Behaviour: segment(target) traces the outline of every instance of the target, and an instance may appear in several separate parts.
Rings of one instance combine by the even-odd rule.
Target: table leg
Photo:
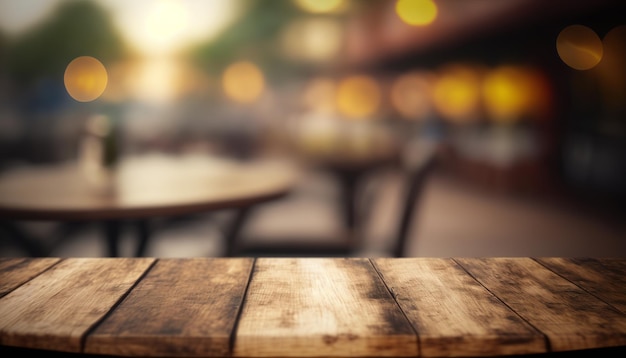
[[[225,242],[224,242],[226,249],[226,256],[231,257],[235,256],[239,245],[240,233],[251,213],[253,207],[244,207],[237,210],[230,224],[227,228],[224,236]]]
[[[341,196],[340,203],[342,207],[344,222],[345,227],[348,233],[347,242],[350,247],[358,246],[357,230],[358,230],[360,223],[360,208],[358,199],[358,195],[360,180],[362,173],[357,173],[349,171],[338,173],[340,184],[340,190]]]
[[[103,224],[104,233],[109,257],[119,257],[119,245],[121,230],[122,225],[120,221],[114,220],[106,220]]]
[[[148,220],[136,220],[135,225],[139,241],[135,255],[137,257],[144,257],[148,243],[151,233],[150,226]]]

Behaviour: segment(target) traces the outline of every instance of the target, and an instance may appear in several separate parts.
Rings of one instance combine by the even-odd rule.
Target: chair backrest
[[[421,145],[416,148],[409,148],[409,152],[405,156],[405,175],[404,200],[400,202],[402,206],[398,216],[397,231],[395,234],[394,246],[392,248],[392,255],[395,257],[402,257],[406,256],[406,247],[415,219],[415,211],[421,200],[421,196],[427,180],[435,167],[437,163],[438,146],[435,144],[428,143],[425,145]]]

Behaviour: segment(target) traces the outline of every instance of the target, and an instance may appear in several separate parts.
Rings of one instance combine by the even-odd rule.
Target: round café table
[[[47,252],[26,236],[16,223],[21,220],[28,221],[58,221],[62,222],[95,221],[102,223],[108,248],[108,256],[119,256],[119,241],[122,222],[133,221],[138,229],[139,241],[135,256],[144,256],[149,238],[149,226],[147,222],[150,218],[179,216],[224,209],[235,209],[235,215],[225,233],[226,256],[233,252],[240,231],[252,206],[283,197],[288,193],[297,180],[298,172],[294,163],[276,159],[266,159],[239,161],[200,154],[174,155],[157,153],[122,157],[114,170],[108,172],[94,171],[77,161],[14,168],[0,173],[0,222],[5,232],[33,256],[42,256]]]

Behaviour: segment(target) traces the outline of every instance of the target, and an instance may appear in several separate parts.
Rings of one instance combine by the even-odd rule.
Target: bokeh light
[[[393,106],[403,118],[409,119],[420,120],[424,119],[429,116],[432,110],[432,95],[433,75],[429,73],[420,71],[416,71],[404,74],[394,81],[391,88],[391,102]]]
[[[347,7],[347,0],[294,0],[295,4],[301,9],[307,12],[318,14],[325,13],[334,13],[339,12],[343,10]]]
[[[154,7],[150,8],[145,19],[146,42],[149,42],[148,46],[155,48],[166,48],[171,47],[171,44],[179,40],[187,25],[189,17],[188,10],[179,2],[166,0],[162,0],[156,2]]]
[[[97,0],[111,10],[114,15],[114,20],[121,33],[132,47],[143,55],[154,56],[171,55],[183,50],[194,43],[205,41],[215,38],[243,12],[245,2],[239,1],[207,1],[185,0],[144,0],[122,1]]]
[[[365,119],[374,114],[379,108],[381,101],[381,91],[379,85],[372,77],[365,75],[355,75],[343,79],[338,85],[336,101],[339,112],[350,119]]]
[[[244,103],[253,103],[260,97],[265,87],[265,79],[263,74],[259,68],[254,63],[247,61],[241,61],[232,64],[226,69],[223,75],[222,82],[223,89],[226,95],[231,99],[237,102]]]
[[[597,34],[591,28],[581,25],[570,25],[562,30],[557,37],[556,45],[558,53],[563,62],[573,69],[582,70],[587,70],[596,66],[602,58],[603,52],[603,47],[602,42]]]
[[[339,22],[334,19],[328,18],[306,18],[293,21],[287,26],[282,34],[282,42],[283,50],[287,57],[297,61],[318,62],[325,62],[335,58],[339,52],[343,42],[343,29]]]
[[[442,68],[439,73],[433,90],[433,99],[436,110],[446,119],[455,122],[464,122],[474,120],[479,110],[481,95],[482,72],[468,66],[458,65],[449,65]]]
[[[89,56],[82,56],[76,58],[70,62],[66,68],[64,75],[64,83],[67,91],[70,96],[77,101],[82,102],[89,102],[95,100],[103,93],[107,86],[108,78],[107,72],[105,66],[96,58]]]
[[[521,119],[523,115],[528,113],[532,106],[532,101],[534,86],[532,79],[531,74],[521,68],[512,66],[502,66],[493,70],[486,74],[483,85],[483,94],[485,109],[492,119],[499,122],[513,122]]]
[[[438,10],[437,5],[431,0],[397,0],[395,9],[397,14],[403,22],[409,25],[416,26],[423,26],[431,24],[437,18]]]

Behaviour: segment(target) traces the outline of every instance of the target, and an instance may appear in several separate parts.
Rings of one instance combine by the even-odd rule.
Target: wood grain
[[[458,258],[457,261],[487,288],[532,325],[547,335],[552,352],[566,351],[626,345],[626,316],[604,302],[530,258],[492,258],[476,259]]]
[[[0,344],[10,346],[71,352],[79,352],[81,348],[81,339],[90,328],[101,319],[132,286],[151,264],[153,259],[74,258],[63,261],[9,293],[0,300]]]
[[[238,327],[233,355],[248,357],[271,356],[275,357],[368,356],[417,356],[417,336],[370,263],[367,259],[296,258],[261,258],[257,260]]]
[[[120,305],[86,340],[85,353],[142,356],[228,356],[230,352],[229,342],[244,295],[250,273],[252,269],[253,259],[247,258],[219,259],[192,258],[188,259],[161,259]]]
[[[428,357],[477,356],[485,356],[542,353],[547,351],[543,335],[525,322],[468,274],[451,259],[435,258],[402,258],[400,259],[374,259],[375,265],[394,294],[398,303],[418,332],[421,356]]]
[[[0,297],[2,297],[21,285],[47,269],[61,260],[58,258],[0,258]]]
[[[589,258],[555,258],[543,258],[537,259],[540,263],[546,266],[558,274],[571,281],[592,294],[615,307],[623,313],[626,313],[626,268],[626,261],[622,259],[615,259],[605,258],[601,259]]]

